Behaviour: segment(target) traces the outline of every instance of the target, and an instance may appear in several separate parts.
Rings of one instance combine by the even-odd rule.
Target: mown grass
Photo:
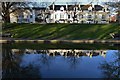
[[[69,40],[86,39],[111,39],[110,33],[120,33],[120,28],[119,24],[115,23],[109,24],[64,24],[66,23],[60,24],[24,24],[26,23],[22,24],[18,24],[12,23],[14,24],[4,24],[3,33],[7,33],[8,32],[12,34],[16,34],[12,36],[14,37],[12,38],[16,38],[31,39],[43,39],[45,40],[50,39],[48,40],[54,39]]]

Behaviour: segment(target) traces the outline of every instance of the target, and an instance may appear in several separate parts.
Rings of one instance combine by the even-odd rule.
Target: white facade
[[[14,13],[10,14],[10,20],[12,24],[13,22],[20,23],[35,23],[36,21],[36,18],[38,18],[38,20],[37,22],[41,22],[39,20],[41,20],[47,23],[109,23],[109,11],[107,10],[107,6],[100,8],[102,9],[96,10],[95,7],[97,5],[79,5],[81,4],[77,5],[57,5],[53,4],[52,6],[51,4],[51,8],[49,5],[48,10],[41,10],[39,7],[36,11],[36,9],[32,9],[20,10],[17,12],[17,15],[14,15]],[[101,7],[99,4],[98,7]],[[70,10],[68,9],[71,8]]]
[[[49,14],[51,14],[49,19],[52,21],[49,23],[55,23],[56,22],[61,23],[65,22],[63,23],[69,23],[67,22],[72,23],[97,23],[95,22],[102,23],[109,23],[109,10],[108,12],[107,7],[103,7],[102,9],[97,11],[93,10],[94,7],[95,9],[95,5],[93,5],[89,6],[86,10],[82,10],[78,9],[80,8],[80,4],[79,6],[76,6],[72,9],[74,10],[65,10],[64,8],[68,9],[66,8],[68,8],[68,5],[67,5],[63,7],[64,6],[59,7],[59,9],[57,10],[53,10],[55,9],[55,5],[52,5],[53,9],[51,10],[50,8],[51,13]]]
[[[34,10],[30,11],[32,10],[21,10],[17,11],[17,13],[15,12],[16,13],[11,13],[10,16],[10,22],[13,23],[35,23],[35,14]]]

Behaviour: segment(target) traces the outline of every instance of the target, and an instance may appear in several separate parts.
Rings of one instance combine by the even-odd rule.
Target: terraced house
[[[42,23],[94,23],[92,24],[97,23],[109,23],[110,17],[110,12],[107,5],[101,6],[103,5],[100,5],[96,4],[98,5],[88,4],[84,5],[78,4],[74,4],[70,5],[66,3],[67,4],[58,5],[54,3],[46,7],[38,7],[24,8],[24,11],[22,8],[15,12],[17,13],[12,13],[11,16],[11,22],[14,23],[12,22],[21,23],[32,23],[30,22],[35,23],[35,22]],[[15,14],[17,15],[14,15]]]

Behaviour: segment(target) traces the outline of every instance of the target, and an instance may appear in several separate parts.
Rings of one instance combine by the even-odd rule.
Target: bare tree
[[[110,79],[115,78],[120,78],[120,50],[117,51],[119,52],[117,52],[113,55],[115,58],[115,60],[111,62],[107,62],[105,61],[104,63],[100,64],[100,68],[101,68],[106,78]]]
[[[110,7],[115,8],[117,13],[118,13],[117,18],[117,19],[120,25],[120,1],[118,2],[106,2],[105,4],[109,5]]]
[[[25,5],[25,2],[1,2],[2,10],[0,13],[2,16],[2,18],[5,23],[9,23],[10,21],[10,13],[11,13],[17,10],[19,6],[21,6]]]

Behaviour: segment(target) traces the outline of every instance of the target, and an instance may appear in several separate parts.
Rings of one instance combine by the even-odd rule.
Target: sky
[[[84,4],[88,4],[92,2],[92,4],[101,4],[105,2],[119,2],[120,0],[32,0],[33,3],[34,1],[37,2],[50,2],[50,4],[54,2],[56,3],[54,4],[64,4],[68,3],[69,4],[77,2],[76,3]]]
[[[86,3],[91,2],[91,1],[95,3],[96,2],[119,2],[120,0],[32,0],[32,1],[45,2],[79,2]]]
[[[2,2],[23,2],[27,1],[32,2],[78,2],[87,3],[92,1],[95,2],[119,2],[120,0],[0,0]]]

